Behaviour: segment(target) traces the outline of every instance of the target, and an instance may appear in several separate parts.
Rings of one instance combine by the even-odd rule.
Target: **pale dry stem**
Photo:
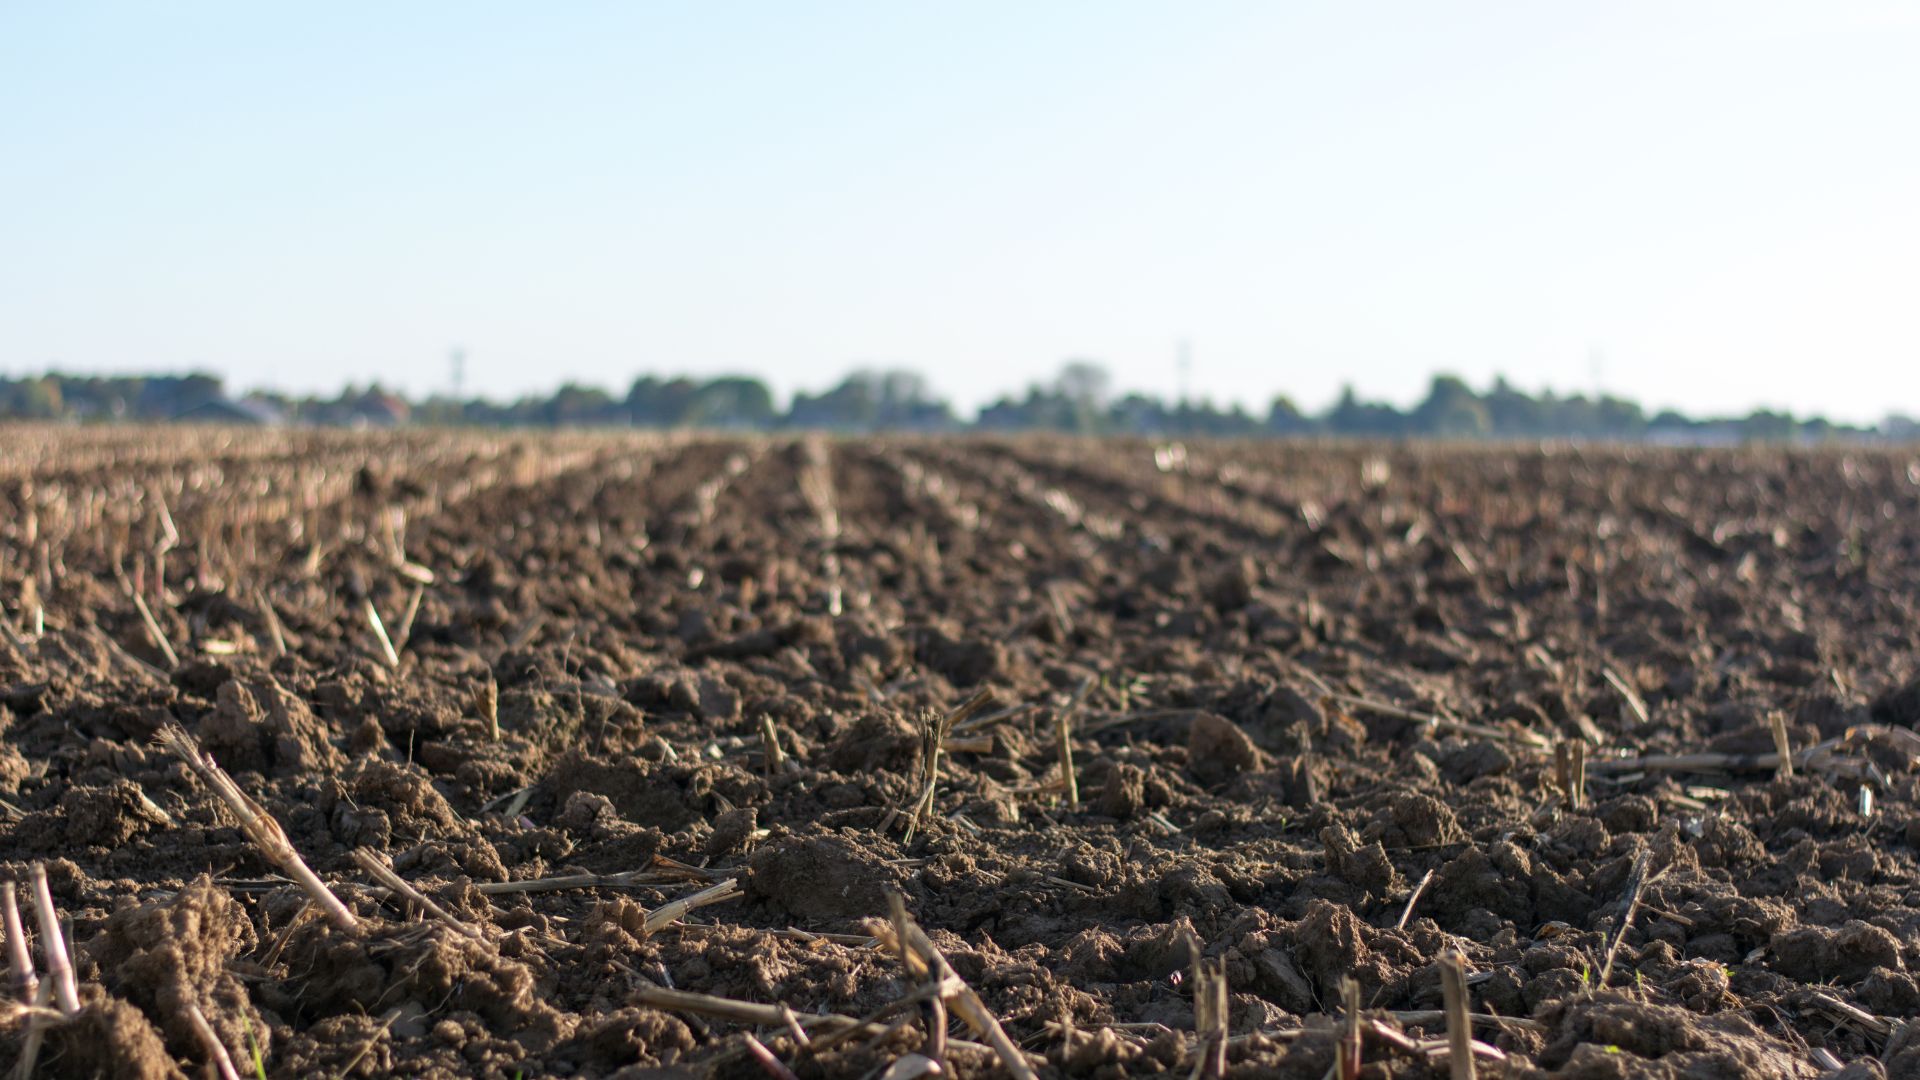
[[[895,917],[890,921],[872,920],[868,927],[884,939],[903,934],[904,938],[898,941],[896,951],[903,957],[911,953],[927,973],[942,989],[941,994],[949,1007],[992,1047],[1004,1067],[1018,1080],[1036,1080],[1036,1074],[1020,1049],[1007,1035],[996,1018],[979,997],[960,977],[925,933],[904,911],[904,902],[896,892],[889,897]]]
[[[1415,886],[1406,903],[1396,924],[1396,929],[1401,930],[1405,929],[1412,916],[1415,906],[1434,877],[1435,871],[1429,868]]]
[[[423,911],[469,937],[484,941],[485,935],[478,927],[458,919],[397,874],[381,855],[369,849],[357,847],[350,856],[358,866],[376,881],[404,897]]]
[[[1363,1048],[1360,1009],[1360,993],[1358,983],[1350,977],[1344,977],[1341,981],[1342,1013],[1341,1034],[1336,1043],[1336,1056],[1334,1071],[1337,1080],[1358,1080],[1363,1063]]]
[[[276,658],[286,656],[287,650],[284,629],[278,615],[271,602],[263,593],[256,595],[256,603],[263,621],[266,625],[273,654]]]
[[[4,916],[4,929],[9,960],[9,988],[15,1000],[28,1004],[34,1000],[39,983],[32,961],[25,930],[19,913],[15,883],[9,880],[0,883],[0,916]]]
[[[738,898],[741,894],[737,879],[727,879],[705,889],[665,904],[651,912],[644,921],[642,929],[643,935],[651,935],[682,918],[697,908]]]
[[[61,1012],[69,1016],[80,1012],[75,975],[68,956],[64,934],[50,894],[44,864],[36,863],[31,868],[32,896],[41,935],[40,941],[49,981],[52,985],[54,997]]]
[[[993,700],[990,689],[982,688],[954,711],[936,717],[928,723],[923,734],[920,769],[922,788],[913,805],[903,839],[910,842],[924,817],[931,810],[935,800],[945,742],[955,725],[980,712]],[[894,815],[890,814],[882,830],[890,825]]]
[[[424,596],[425,586],[417,583],[409,594],[408,603],[395,629],[393,639],[396,652],[404,650],[410,640],[412,631]]]
[[[134,587],[131,582],[123,577],[126,592],[142,622],[143,627],[151,645],[163,655],[169,669],[179,668],[179,657],[158,623],[146,601]]]
[[[1060,769],[1069,808],[1078,808],[1080,799],[1072,745],[1073,724],[1077,714],[1096,681],[1092,676],[1087,676],[1078,686],[1068,702],[1058,715],[1056,723],[1056,746]]]
[[[186,1008],[186,1014],[190,1023],[222,1080],[240,1080],[239,1074],[227,1049],[221,1042],[199,1006],[190,1002]]]
[[[293,846],[278,823],[254,800],[239,788],[220,766],[205,755],[191,735],[177,725],[168,724],[156,736],[162,745],[181,759],[228,807],[240,821],[242,829],[267,860],[277,866],[303,888],[332,923],[341,930],[352,931],[359,929],[359,920],[313,871]]]
[[[1450,950],[1439,958],[1444,1009],[1446,1016],[1450,1073],[1452,1080],[1475,1080],[1476,1067],[1463,963],[1459,952]]]
[[[400,661],[392,640],[371,597],[363,597],[362,602],[364,615],[380,649],[382,657],[389,668],[398,668]]]
[[[1225,1073],[1229,1015],[1225,963],[1223,958],[1200,958],[1196,956],[1193,967],[1194,977],[1194,1011],[1197,1042],[1195,1066],[1191,1075],[1197,1080],[1221,1080]]]
[[[1636,858],[1632,868],[1626,902],[1620,922],[1609,942],[1598,978],[1598,986],[1603,988],[1608,985],[1612,968],[1620,946],[1640,907],[1643,893],[1649,878],[1651,851],[1643,850]]]

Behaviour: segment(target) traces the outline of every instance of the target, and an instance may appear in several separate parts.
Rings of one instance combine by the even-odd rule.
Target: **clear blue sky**
[[[1192,339],[1194,391],[1262,406],[1278,390],[1318,408],[1350,381],[1366,394],[1409,402],[1437,369],[1535,387],[1609,390],[1704,412],[1765,404],[1864,420],[1920,402],[1920,5],[1887,3],[1032,3],[102,4],[0,0],[0,371],[211,368],[243,386],[310,390],[377,378],[416,393],[445,385],[450,347],[467,347],[470,388],[504,396],[575,378],[621,389],[639,371],[758,372],[784,392],[826,384],[857,364],[911,365],[966,405],[1048,373],[1069,356],[1102,360],[1122,387],[1174,392],[1176,341]]]

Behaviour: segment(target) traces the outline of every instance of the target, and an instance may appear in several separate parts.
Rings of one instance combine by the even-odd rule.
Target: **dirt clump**
[[[1265,762],[1265,757],[1248,735],[1230,721],[1213,713],[1203,711],[1195,715],[1190,726],[1187,744],[1189,769],[1196,778],[1207,784],[1219,783],[1240,773],[1259,770]]]
[[[1480,1036],[1507,1055],[1488,1076],[1810,1077],[1830,1053],[1845,1077],[1920,1076],[1920,898],[1919,563],[1910,448],[1684,448],[1109,440],[622,433],[77,428],[0,443],[0,879],[26,882],[38,862],[69,935],[83,1009],[45,1029],[42,1074],[176,1078],[208,1072],[192,1005],[247,1074],[371,1077],[734,1077],[764,1072],[748,1035],[801,1078],[880,1075],[938,1047],[913,974],[875,936],[896,895],[1045,1078],[1191,1074],[1196,964],[1226,972],[1231,1079],[1324,1077],[1334,1065],[1346,982],[1362,991],[1364,1077],[1445,1076],[1445,1059],[1404,1049],[1439,1037],[1440,958],[1463,954]],[[352,916],[326,915],[194,773],[152,742],[163,724],[181,724],[291,843]],[[953,1027],[942,1070],[984,1076],[1000,1068]],[[928,771],[929,734],[978,689],[994,702],[948,734]],[[27,1011],[0,1017],[0,1070],[16,1066]],[[876,1014],[876,1027],[829,1046],[830,1017]],[[1777,717],[1796,756],[1793,777],[1773,761]],[[179,659],[155,647],[130,585]]]
[[[197,1005],[226,1047],[246,1046],[248,1038],[264,1056],[271,1048],[271,1031],[253,1004],[247,988],[230,968],[234,960],[257,945],[256,930],[241,905],[204,875],[170,898],[116,911],[107,920],[104,930],[88,944],[87,957],[109,990],[140,1008],[163,1034],[170,1049],[182,1055],[197,1055],[203,1050],[187,1015],[188,1006]]]
[[[869,849],[838,835],[780,838],[762,845],[750,861],[749,892],[796,918],[842,926],[862,918],[875,917],[886,911],[888,890],[897,887],[901,879],[884,859]]]

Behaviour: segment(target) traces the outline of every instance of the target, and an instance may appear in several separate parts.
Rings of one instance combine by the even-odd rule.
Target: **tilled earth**
[[[1193,1072],[1195,953],[1225,964],[1231,1077],[1335,1075],[1347,979],[1365,1011],[1357,1076],[1447,1076],[1439,961],[1462,953],[1484,1076],[1920,1076],[1920,888],[1916,888],[1920,458],[1909,451],[1385,447],[1335,444],[290,433],[6,428],[0,440],[0,860],[22,886],[42,863],[72,948],[82,1009],[6,1011],[0,1068],[34,1042],[40,1076],[211,1076],[194,1006],[246,1076],[500,1076],[913,1076],[921,1052],[965,1076],[1006,1071],[956,1012],[944,1052],[915,1007],[827,1047],[814,1013],[866,1017],[917,985],[870,931],[895,893],[1043,1076]],[[154,735],[169,722],[181,724],[266,811],[360,920],[340,930],[250,844],[234,816]],[[929,727],[984,689],[992,700],[948,736],[929,811],[914,818]],[[662,988],[793,1010],[793,1023],[746,1024],[668,1003]],[[376,851],[450,917],[438,918],[367,876],[354,851]],[[650,912],[730,877],[742,894],[649,929]]]

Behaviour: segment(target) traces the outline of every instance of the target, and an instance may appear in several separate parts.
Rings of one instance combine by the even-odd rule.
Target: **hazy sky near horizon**
[[[576,379],[619,389],[640,372],[760,373],[782,392],[828,385],[856,365],[912,366],[965,406],[1046,376],[1068,357],[1103,361],[1120,388],[1175,393],[1177,342],[1191,340],[1193,392],[1262,408],[1277,391],[1318,409],[1350,381],[1365,395],[1410,403],[1436,370],[1569,391],[1595,388],[1706,413],[1772,406],[1862,421],[1920,408],[1920,8],[1904,2],[1345,3],[977,2],[965,3],[0,4],[0,372],[214,369],[236,386],[313,390],[377,378],[416,394],[447,387],[450,348],[466,348],[469,390],[503,397]]]

